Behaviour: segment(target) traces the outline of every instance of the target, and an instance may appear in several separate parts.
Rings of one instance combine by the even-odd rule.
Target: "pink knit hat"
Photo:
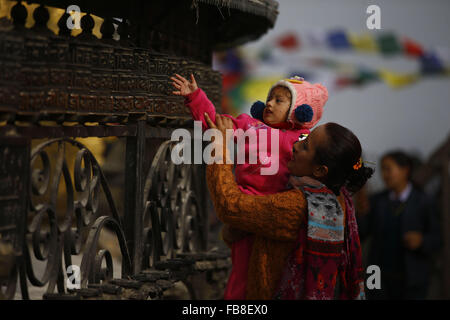
[[[281,80],[274,84],[269,91],[269,96],[274,87],[281,86],[287,88],[290,92],[292,98],[287,120],[287,122],[301,124],[303,128],[311,129],[320,120],[323,112],[323,108],[328,99],[328,90],[322,85],[317,83],[315,84],[311,84],[300,77],[296,76],[292,78]],[[310,110],[307,106],[311,108],[313,113],[311,121],[305,122],[298,119],[305,119],[304,112],[310,112]],[[310,116],[305,118],[311,118]]]

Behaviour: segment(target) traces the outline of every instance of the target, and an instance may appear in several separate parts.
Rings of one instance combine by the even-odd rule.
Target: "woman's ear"
[[[314,177],[318,179],[322,179],[326,177],[328,173],[328,167],[324,165],[314,165],[313,168],[313,173]]]

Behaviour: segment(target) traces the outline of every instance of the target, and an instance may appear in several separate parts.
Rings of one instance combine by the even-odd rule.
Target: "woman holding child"
[[[309,131],[320,119],[323,107],[329,97],[326,88],[319,84],[312,84],[299,77],[278,81],[269,91],[266,103],[256,102],[251,109],[252,117],[246,114],[236,117],[216,115],[214,107],[191,75],[191,82],[178,74],[173,78],[174,94],[184,96],[186,104],[195,120],[203,122],[203,128],[217,128],[225,134],[226,129],[254,130],[268,137],[262,141],[272,141],[274,133],[279,151],[271,150],[271,145],[253,144],[246,145],[246,152],[260,154],[259,150],[268,150],[269,160],[259,159],[257,164],[237,164],[234,176],[231,164],[226,165],[212,164],[207,167],[207,182],[218,217],[224,223],[223,238],[232,249],[233,267],[224,297],[226,299],[355,299],[364,297],[364,291],[359,240],[352,202],[348,191],[354,192],[364,185],[373,170],[364,166],[361,160],[361,147],[359,141],[351,131],[335,123],[328,123]],[[274,160],[280,167],[274,175],[262,175],[259,169],[270,164]],[[216,146],[228,157],[226,142],[218,139]],[[293,188],[288,185],[289,176],[303,179],[295,179],[297,187]]]
[[[351,131],[335,123],[328,123],[315,128],[307,138],[294,144],[293,157],[288,164],[289,173],[299,177],[309,177],[304,187],[269,195],[257,196],[242,193],[237,186],[232,171],[232,164],[212,164],[207,166],[207,182],[218,217],[226,224],[255,235],[248,271],[247,299],[353,299],[364,298],[364,287],[359,240],[352,202],[348,191],[354,192],[361,188],[374,171],[364,166],[361,160],[361,147],[358,139]],[[233,128],[231,119],[217,115],[215,124],[205,115],[208,126],[221,130],[225,138],[225,130]],[[226,156],[227,150],[225,141],[216,141],[219,147]]]

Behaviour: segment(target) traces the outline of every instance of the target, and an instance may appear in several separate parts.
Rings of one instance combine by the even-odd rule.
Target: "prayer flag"
[[[329,46],[334,49],[348,49],[350,48],[350,44],[346,34],[344,31],[334,31],[329,33],[327,38]]]
[[[437,55],[431,52],[427,52],[422,56],[420,57],[421,65],[421,72],[424,74],[438,74],[443,72],[444,68],[441,61],[440,60]]]
[[[401,51],[401,48],[394,34],[390,33],[387,33],[380,35],[377,40],[378,46],[380,51],[385,55],[390,55],[395,54]]]
[[[375,40],[371,35],[366,33],[361,35],[357,35],[354,33],[350,33],[348,36],[350,42],[353,47],[356,51],[372,52],[376,52],[378,49],[377,44]]]
[[[295,33],[290,32],[283,35],[277,39],[276,44],[280,47],[286,50],[294,50],[299,48],[300,44],[300,42]]]
[[[403,49],[406,54],[410,56],[419,57],[423,55],[425,53],[424,52],[421,46],[417,43],[407,38],[406,37],[403,41]]]
[[[317,47],[325,46],[327,43],[327,34],[325,31],[321,30],[311,30],[306,33],[306,37],[308,44],[312,46]]]
[[[397,89],[410,84],[414,83],[418,79],[418,75],[416,74],[403,74],[397,73],[386,69],[382,69],[378,71],[378,76],[388,85],[392,88]]]

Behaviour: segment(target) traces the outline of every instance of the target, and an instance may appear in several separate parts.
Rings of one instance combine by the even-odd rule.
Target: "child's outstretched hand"
[[[173,80],[172,85],[178,90],[171,92],[175,95],[180,95],[185,97],[186,96],[192,93],[198,89],[198,86],[194,77],[193,74],[190,75],[191,81],[189,81],[180,75],[176,74],[174,75],[178,78],[172,77],[169,79]]]

